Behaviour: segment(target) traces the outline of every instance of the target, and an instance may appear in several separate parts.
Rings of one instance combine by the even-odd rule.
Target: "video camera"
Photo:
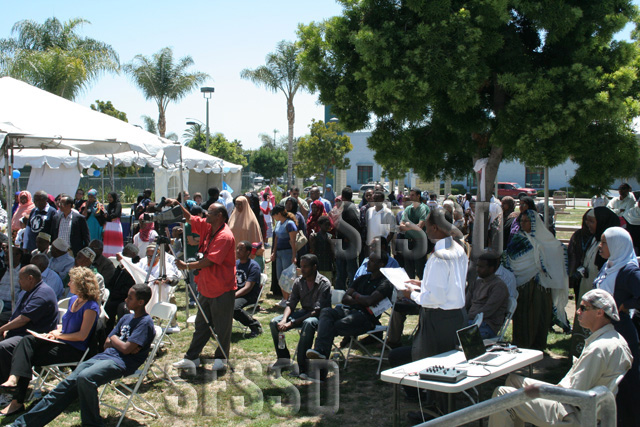
[[[181,206],[177,206],[163,210],[162,210],[166,205],[166,198],[162,196],[160,203],[156,207],[156,213],[143,213],[143,221],[156,222],[160,224],[166,225],[182,221],[184,217]]]

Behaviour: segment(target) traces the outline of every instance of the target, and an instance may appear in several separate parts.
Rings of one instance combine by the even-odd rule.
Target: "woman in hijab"
[[[229,215],[230,217],[234,209],[234,201],[232,195],[226,190],[222,190],[220,193],[220,198],[222,203],[225,207],[226,208]]]
[[[572,236],[569,247],[572,259],[569,268],[574,280],[579,279],[578,287],[575,289],[576,297],[575,301],[581,301],[583,295],[593,287],[594,281],[606,260],[600,256],[598,248],[603,232],[609,228],[619,226],[620,222],[618,215],[605,206],[593,208],[586,212],[583,219],[587,232],[580,230],[575,233],[582,232],[577,236]],[[577,312],[574,319],[570,350],[572,356],[579,357],[584,346],[584,341],[590,334],[589,330],[581,326],[577,320]],[[577,250],[584,252],[581,263],[576,264],[575,258]]]
[[[553,305],[564,308],[568,300],[567,258],[565,248],[548,230],[535,210],[527,209],[517,219],[519,231],[512,239],[504,254],[505,266],[515,274],[518,293],[517,308],[513,317],[513,342],[519,347],[543,350],[546,346],[547,334],[552,324],[553,316]]]
[[[102,224],[105,220],[104,209],[103,205],[97,200],[97,190],[91,189],[87,194],[87,200],[81,209],[81,213],[83,213],[86,219],[90,234],[90,240],[98,240],[102,241],[103,226]]]
[[[637,420],[640,419],[640,408],[637,402],[637,397],[640,393],[640,358],[638,333],[629,314],[630,309],[640,309],[640,270],[630,234],[624,229],[620,227],[610,227],[603,232],[599,246],[600,255],[607,260],[603,266],[594,282],[594,287],[602,289],[612,294],[618,308],[620,320],[613,323],[615,330],[625,338],[632,352],[633,362],[631,367],[620,384],[616,398],[618,410],[618,417],[619,425],[628,426],[637,424]]]
[[[243,196],[238,196],[235,201],[235,207],[230,217],[228,225],[232,232],[236,242],[247,241],[253,243],[258,242],[262,242],[262,234],[257,220],[249,205],[247,198]]]
[[[310,204],[311,211],[306,223],[306,227],[307,237],[311,234],[320,232],[320,226],[317,221],[323,216],[328,216],[325,210],[324,204],[319,200],[315,200]],[[328,233],[333,234],[333,221],[332,226],[330,232]]]
[[[138,254],[146,254],[146,250],[149,245],[154,242],[158,235],[154,228],[154,221],[145,221],[144,217],[144,213],[139,216],[139,232],[135,235],[133,239],[133,243],[138,249]]]
[[[537,212],[535,201],[530,197],[522,197],[519,202],[519,207],[520,213],[524,212],[527,210],[532,210]],[[518,231],[520,226],[518,221],[513,221],[510,232],[510,240]]]
[[[265,221],[264,216],[260,207],[260,199],[257,194],[252,192],[245,193],[245,196],[249,203],[249,205],[255,216],[258,222],[261,232],[262,242],[266,242],[267,230],[267,226]]]
[[[34,208],[35,204],[33,203],[31,193],[28,191],[21,191],[19,195],[18,200],[19,204],[14,213],[12,219],[11,226],[12,232],[17,233],[18,230],[20,230],[20,221],[22,217],[26,216],[28,217],[30,213]]]
[[[109,202],[106,208],[106,224],[105,224],[103,241],[104,245],[103,254],[105,257],[114,256],[123,250],[123,235],[120,220],[122,211],[122,207],[117,192],[110,192],[107,197]]]

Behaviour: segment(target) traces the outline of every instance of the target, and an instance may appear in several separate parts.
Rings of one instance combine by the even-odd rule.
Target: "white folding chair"
[[[154,305],[150,313],[151,317],[156,318],[160,320],[160,331],[156,330],[156,334],[150,351],[144,364],[133,374],[125,378],[121,378],[105,385],[100,395],[100,403],[104,406],[114,409],[121,412],[121,416],[116,427],[120,426],[130,406],[140,412],[154,417],[159,419],[160,415],[154,405],[137,393],[149,370],[154,361],[155,356],[165,335],[166,328],[161,327],[162,323],[170,324],[177,311],[176,305],[168,303],[162,302]],[[123,410],[105,403],[102,398],[108,387],[113,389],[117,393],[128,400]],[[142,409],[133,402],[134,397],[136,397],[146,404],[152,412]],[[130,379],[136,379],[135,385],[132,387],[123,382]]]
[[[64,368],[75,368],[86,359],[92,345],[89,345],[78,362],[61,363],[43,366],[40,367],[40,371],[34,368],[33,370],[32,391],[28,399],[30,402],[40,392],[44,386],[52,388],[56,386],[47,381],[55,380],[62,381],[72,372],[70,371],[66,372]]]
[[[351,336],[349,345],[343,369],[346,369],[349,360],[351,356],[358,358],[373,360],[378,360],[378,365],[376,375],[379,375],[381,368],[382,361],[385,360],[384,355],[387,348],[390,352],[391,348],[387,346],[388,332],[388,321],[386,325],[379,324],[373,329],[368,331],[363,334],[375,340],[382,345],[381,351],[379,355],[375,355],[358,340],[359,335]],[[390,320],[393,313],[397,297],[395,286],[393,290],[391,308],[384,312],[383,314],[387,314]],[[364,354],[360,355],[356,354],[351,355],[353,344],[356,344]],[[383,339],[378,336],[381,333],[383,334]]]
[[[516,310],[517,306],[517,299],[513,297],[509,297],[509,301],[507,311],[504,322],[502,326],[499,331],[497,336],[493,338],[483,340],[484,344],[487,345],[495,344],[495,343],[503,341],[506,332],[508,328],[510,322]]]
[[[65,298],[58,301],[58,313],[59,311],[58,323],[61,324],[62,322],[62,318],[67,311],[68,311],[70,298]]]

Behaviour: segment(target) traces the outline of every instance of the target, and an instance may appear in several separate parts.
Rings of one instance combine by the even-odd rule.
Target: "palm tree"
[[[287,102],[288,134],[288,165],[287,169],[289,184],[293,184],[293,156],[294,134],[295,111],[293,101],[294,97],[298,90],[305,87],[301,79],[301,66],[297,59],[301,49],[294,43],[283,40],[278,43],[276,51],[267,55],[266,60],[266,64],[252,70],[248,69],[242,70],[240,74],[241,78],[249,80],[274,92],[281,91],[285,94]]]
[[[193,140],[201,135],[205,135],[205,131],[206,131],[203,124],[199,123],[195,123],[190,126],[190,127],[186,129],[182,136],[186,140],[185,144],[187,144]]]
[[[158,128],[157,124],[154,119],[147,115],[142,115],[141,117],[145,124],[145,128],[144,128],[147,132],[152,133],[159,136]],[[178,141],[178,136],[175,132],[171,132],[166,134],[165,138],[174,141]]]
[[[18,21],[12,28],[12,35],[16,34],[15,38],[0,39],[0,76],[11,76],[65,98],[72,100],[102,73],[119,71],[119,61],[117,53],[110,45],[90,38],[82,37],[77,34],[78,27],[90,21],[80,18],[71,19],[63,23],[56,18],[49,18],[42,24],[29,20]]]
[[[159,113],[157,126],[161,137],[165,137],[166,127],[166,109],[170,101],[177,101],[183,98],[209,77],[207,73],[197,72],[188,73],[186,69],[195,63],[190,56],[186,56],[174,63],[172,48],[167,47],[154,54],[150,58],[139,54],[135,56],[132,62],[123,66],[124,71],[131,76],[135,84],[140,88],[147,99],[152,99],[156,101]]]

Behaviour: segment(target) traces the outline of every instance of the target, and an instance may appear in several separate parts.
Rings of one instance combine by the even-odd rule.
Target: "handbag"
[[[296,235],[296,252],[297,252],[307,244],[308,240],[302,230],[298,230],[297,234]]]

